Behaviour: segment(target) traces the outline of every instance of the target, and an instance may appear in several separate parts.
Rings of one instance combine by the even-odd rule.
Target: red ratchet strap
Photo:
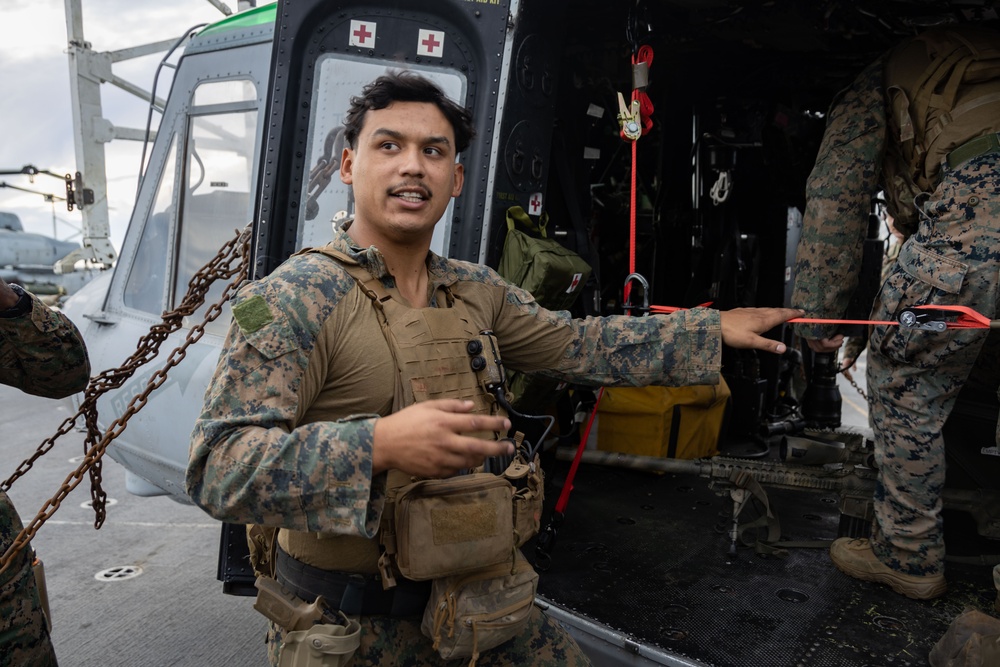
[[[596,416],[598,411],[598,407],[604,394],[604,389],[602,386],[598,391],[593,409],[591,411],[585,428],[581,435],[580,442],[578,448],[566,477],[562,490],[553,510],[555,514],[563,514],[573,487],[572,482],[574,478],[588,440]]]
[[[640,109],[642,130],[643,135],[647,134],[653,127],[652,115],[654,111],[654,107],[649,97],[642,86],[633,89],[632,98],[633,101],[638,101]],[[652,64],[654,55],[652,47],[644,45],[639,48],[637,53],[633,55],[632,60],[633,66],[644,66],[648,70]]]
[[[1000,328],[1000,320],[991,320],[973,309],[965,306],[930,305],[912,306],[911,310],[943,311],[948,317],[944,321],[946,328],[964,329],[975,328]],[[901,325],[898,321],[851,320],[837,319],[803,318],[793,318],[786,322],[793,324],[849,324],[872,325]],[[650,313],[667,314],[686,309],[684,308],[665,306],[650,306]]]
[[[631,142],[630,230],[629,235],[629,275],[635,274],[636,222],[636,193],[637,141],[640,136],[646,134],[652,129],[653,123],[651,116],[654,110],[652,102],[643,89],[634,86],[631,96],[631,105],[626,108],[621,103],[621,93],[619,97],[621,106],[619,118],[622,124],[621,136],[625,140]],[[644,44],[632,57],[632,66],[644,65],[648,70],[653,60],[653,48]],[[630,303],[631,281],[626,281],[624,288],[624,300],[626,304]],[[626,132],[626,126],[631,121],[642,128],[638,133]],[[638,117],[633,116],[637,112]]]

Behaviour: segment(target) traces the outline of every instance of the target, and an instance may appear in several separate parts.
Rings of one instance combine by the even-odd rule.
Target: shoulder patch
[[[266,300],[261,295],[255,295],[233,306],[232,315],[245,335],[256,332],[275,319]]]

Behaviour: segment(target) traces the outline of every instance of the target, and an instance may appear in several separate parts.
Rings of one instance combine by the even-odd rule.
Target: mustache
[[[429,188],[420,181],[411,181],[392,185],[387,190],[387,194],[394,196],[404,192],[417,192],[427,200],[431,199],[433,195]]]

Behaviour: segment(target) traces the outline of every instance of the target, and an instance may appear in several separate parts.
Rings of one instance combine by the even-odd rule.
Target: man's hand
[[[804,315],[804,311],[799,309],[777,308],[738,308],[720,313],[723,342],[730,347],[746,349],[755,349],[780,354],[786,351],[785,344],[759,335],[786,321]]]
[[[14,307],[19,302],[19,295],[4,281],[0,279],[0,310],[6,310]]]
[[[512,426],[508,419],[471,413],[474,403],[456,399],[441,399],[417,403],[391,415],[379,419],[375,422],[373,468],[375,474],[390,469],[398,469],[411,475],[429,478],[443,478],[454,476],[459,470],[480,466],[487,457],[513,454],[513,445],[508,441],[494,441],[463,435],[476,432],[505,432]]]
[[[807,344],[812,351],[818,353],[827,353],[836,352],[843,345],[844,337],[842,334],[838,334],[830,338],[816,339],[806,339]]]

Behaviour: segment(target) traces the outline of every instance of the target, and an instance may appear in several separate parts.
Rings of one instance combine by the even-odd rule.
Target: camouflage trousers
[[[942,428],[983,347],[989,329],[950,329],[941,333],[890,326],[874,326],[869,343],[868,378],[870,416],[875,434],[875,455],[879,470],[872,541],[874,552],[882,562],[899,571],[915,576],[942,573],[945,553],[940,512],[945,478],[945,455]],[[904,307],[928,304],[969,306],[992,320],[997,317],[1000,246],[1000,155],[993,153],[973,159],[945,175],[937,189],[922,203],[920,228],[902,247],[895,267],[885,281],[873,308],[872,320],[893,320]]]
[[[31,549],[26,549],[20,553],[8,569],[0,577],[0,667],[50,667],[58,665],[41,605],[32,567]],[[0,491],[0,553],[5,552],[22,528],[21,522],[12,503],[4,492]]]
[[[360,618],[361,630],[361,644],[352,661],[348,663],[349,667],[463,667],[469,663],[469,659],[443,660],[432,647],[432,642],[421,633],[421,617],[366,616]],[[537,607],[533,607],[526,629],[521,634],[496,648],[482,653],[476,663],[477,667],[584,667],[591,664],[577,644],[561,625],[546,615]],[[268,635],[268,657],[272,666],[277,667],[282,631],[272,623]]]

